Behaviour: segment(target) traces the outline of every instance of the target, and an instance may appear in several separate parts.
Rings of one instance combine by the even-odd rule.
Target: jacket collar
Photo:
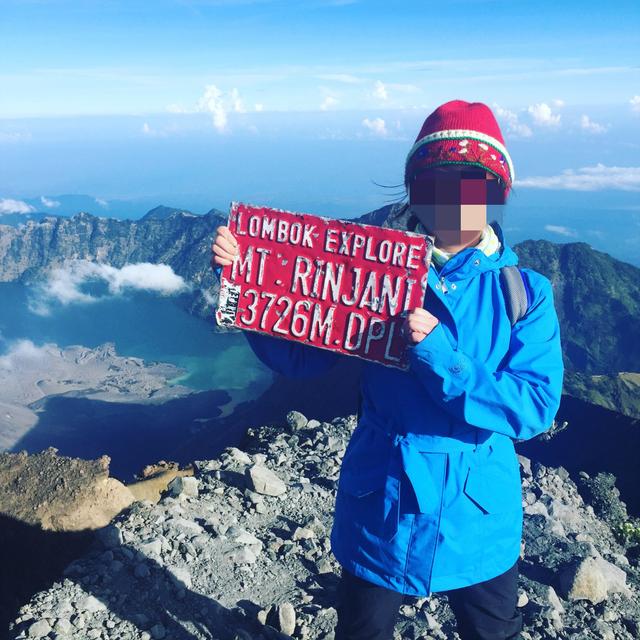
[[[487,256],[482,250],[472,247],[467,247],[450,258],[442,267],[439,272],[440,277],[446,276],[455,281],[464,280],[484,271],[497,270],[504,266],[518,265],[518,256],[505,241],[503,230],[497,221],[491,221],[491,225],[499,238],[501,245],[500,249],[491,256]]]

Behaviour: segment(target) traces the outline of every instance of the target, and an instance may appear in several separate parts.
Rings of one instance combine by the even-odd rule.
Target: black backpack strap
[[[530,302],[528,289],[525,283],[524,275],[516,265],[500,267],[500,280],[503,291],[509,319],[512,327],[525,315],[529,307]]]

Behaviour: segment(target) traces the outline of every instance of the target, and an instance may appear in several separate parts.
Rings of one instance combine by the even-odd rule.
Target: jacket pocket
[[[349,469],[342,468],[339,480],[339,488],[351,495],[357,497],[363,497],[383,487],[386,479],[386,469],[380,469],[367,472],[359,472]]]
[[[385,484],[388,476],[390,449],[386,436],[374,428],[361,424],[353,433],[344,456],[340,472],[336,502],[336,517],[347,520],[354,529],[351,530],[379,537],[383,535],[385,519],[389,516],[389,502],[386,498]]]
[[[488,456],[472,463],[468,469],[463,491],[470,500],[486,514],[493,514],[522,508],[522,497],[521,480],[518,463],[515,455],[504,457],[497,454],[493,449],[493,445],[489,445],[490,451]]]
[[[387,476],[386,472],[366,473],[355,473],[344,469],[341,471],[336,502],[336,513],[334,517],[338,517],[338,504],[342,505],[340,517],[347,519],[356,530],[369,536],[383,537],[385,530],[385,521],[390,517],[389,508],[390,504],[386,497],[385,485]]]

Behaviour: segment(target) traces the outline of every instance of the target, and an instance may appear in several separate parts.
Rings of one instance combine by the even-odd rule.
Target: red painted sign
[[[421,234],[234,202],[231,206],[228,226],[238,243],[239,252],[233,264],[222,268],[216,320],[219,325],[233,326],[291,340],[404,369],[408,367],[406,341],[399,333],[407,309],[423,306],[432,249],[430,238]]]

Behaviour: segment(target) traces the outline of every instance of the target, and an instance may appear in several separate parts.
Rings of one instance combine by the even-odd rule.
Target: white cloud
[[[139,263],[127,264],[120,269],[104,263],[97,263],[86,260],[72,260],[59,267],[51,269],[46,282],[37,289],[35,297],[29,304],[30,310],[39,315],[50,315],[52,302],[57,302],[63,305],[78,303],[85,304],[95,302],[102,299],[82,291],[82,286],[91,281],[101,281],[107,284],[110,295],[118,295],[127,290],[142,290],[155,292],[164,295],[174,295],[188,289],[189,285],[166,264]]]
[[[173,104],[167,105],[166,109],[168,112],[178,114],[191,113],[193,112],[186,108],[181,105],[177,104]]]
[[[631,104],[632,111],[640,113],[640,95],[635,95],[629,100],[630,106]]]
[[[386,136],[388,133],[385,122],[382,118],[378,117],[371,120],[368,118],[363,119],[362,124],[364,126],[371,131],[374,135],[382,137]]]
[[[561,235],[574,237],[578,235],[576,232],[564,226],[554,225],[550,225],[548,224],[543,227],[547,230]]]
[[[553,114],[551,107],[545,103],[539,103],[528,107],[528,111],[531,115],[535,123],[542,126],[554,127],[559,125],[561,117],[559,114]]]
[[[555,106],[559,108],[563,107],[565,105],[565,101],[561,99],[555,99],[552,101],[554,105]]]
[[[262,112],[264,109],[264,105],[260,103],[256,103],[254,106],[255,111],[258,112]]]
[[[230,92],[224,92],[215,85],[206,85],[204,94],[198,101],[195,111],[211,113],[213,125],[219,133],[226,133],[229,131],[228,122],[228,114],[233,112],[242,113],[246,111],[243,100],[240,96],[239,92],[236,88],[232,88]]]
[[[142,126],[141,130],[144,135],[151,137],[167,137],[168,133],[164,130],[160,130],[152,128],[146,121]]]
[[[240,97],[237,88],[233,88],[230,93],[232,104],[232,110],[238,113],[242,113],[246,112],[243,101]]]
[[[331,95],[325,97],[320,106],[320,110],[321,110],[325,111],[338,104],[338,99],[333,96],[329,96]]]
[[[610,189],[635,192],[640,190],[640,167],[627,167],[607,166],[599,163],[594,166],[582,167],[576,171],[569,169],[563,171],[560,175],[544,177],[532,177],[516,181],[517,187],[527,187],[543,189],[551,189],[585,191],[594,191]]]
[[[58,201],[53,200],[48,198],[42,195],[40,199],[43,205],[50,208],[54,208],[59,207],[61,203]]]
[[[387,90],[382,82],[378,80],[375,83],[373,92],[373,96],[378,99],[385,101],[388,100],[388,94]]]
[[[223,92],[214,85],[208,85],[203,95],[198,102],[197,108],[201,111],[206,111],[212,114],[214,128],[220,132],[227,131],[227,111],[222,101]]]
[[[597,134],[603,133],[608,130],[608,126],[599,124],[590,120],[590,119],[587,115],[583,114],[580,120],[580,124],[581,128],[589,132]]]
[[[175,273],[171,267],[165,264],[137,263],[126,265],[119,269],[105,264],[88,263],[94,265],[95,273],[107,281],[111,292],[118,293],[127,288],[152,291],[165,295],[171,295],[184,290],[187,286],[183,278]]]
[[[95,198],[94,198],[96,203],[103,207],[108,207],[108,202],[104,199],[97,197]]]
[[[16,213],[23,214],[31,213],[37,211],[34,207],[23,201],[19,200],[4,198],[0,198],[0,215]]]
[[[496,103],[492,103],[497,117],[503,119],[506,123],[506,132],[513,137],[520,138],[532,137],[532,131],[528,125],[520,122],[517,114],[507,109],[501,107]]]
[[[46,356],[47,350],[45,347],[38,347],[30,340],[22,339],[14,342],[6,353],[0,356],[0,370],[11,372],[20,369],[22,364],[29,360],[30,364],[34,361],[41,360]]]

